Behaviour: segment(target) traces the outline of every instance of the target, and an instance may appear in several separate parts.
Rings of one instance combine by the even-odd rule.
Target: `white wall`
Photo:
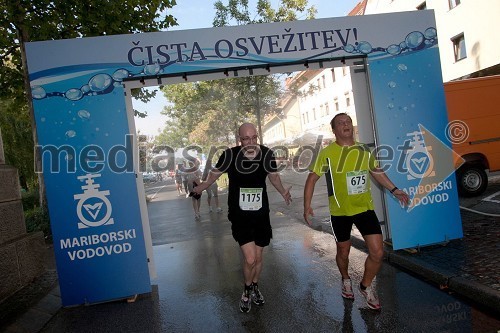
[[[435,12],[443,77],[444,82],[459,78],[483,69],[496,65],[500,63],[500,45],[498,35],[500,24],[498,18],[500,14],[500,0],[462,0],[458,6],[450,10],[448,0],[426,0],[427,9],[433,9]],[[365,14],[385,13],[416,10],[417,6],[423,3],[423,0],[368,0]],[[453,45],[450,39],[462,33],[464,34],[467,53],[467,58],[455,62]]]

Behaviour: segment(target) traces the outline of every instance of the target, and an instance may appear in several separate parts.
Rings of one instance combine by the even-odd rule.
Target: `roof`
[[[360,1],[348,14],[348,16],[351,16],[364,15],[366,9],[367,1],[369,0],[362,0],[364,1]]]

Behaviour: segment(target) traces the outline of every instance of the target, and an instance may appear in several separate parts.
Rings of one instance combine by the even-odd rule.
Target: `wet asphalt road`
[[[340,277],[335,262],[335,246],[332,234],[312,229],[304,224],[299,213],[302,203],[303,175],[284,174],[282,178],[289,184],[293,184],[294,209],[287,209],[278,194],[270,187],[271,215],[274,239],[264,253],[264,266],[259,285],[267,303],[261,307],[254,306],[248,314],[239,313],[238,304],[242,289],[241,253],[232,237],[226,211],[227,194],[221,193],[222,214],[208,212],[205,193],[202,198],[201,221],[195,221],[190,199],[177,195],[172,180],[147,185],[147,193],[151,200],[148,206],[157,276],[153,281],[153,293],[140,296],[135,303],[117,302],[63,309],[48,323],[43,332],[318,332],[496,332],[500,327],[500,321],[464,301],[386,263],[377,277],[376,284],[382,306],[382,311],[369,310],[360,294],[355,289],[355,301],[345,301],[340,294]],[[365,256],[363,249],[352,248],[350,259],[350,273],[353,281],[360,282]],[[326,188],[317,185],[314,202],[317,207],[325,204],[319,199]]]

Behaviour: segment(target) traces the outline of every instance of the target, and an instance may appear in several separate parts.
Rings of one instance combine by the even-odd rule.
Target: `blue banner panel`
[[[43,173],[47,188],[47,195],[63,306],[101,302],[147,292],[151,290],[133,160],[133,136],[129,135],[126,108],[121,86],[115,88],[114,93],[103,95],[97,93],[101,87],[107,88],[105,80],[89,76],[89,93],[85,95],[67,93],[63,96],[34,100],[39,142],[43,160]],[[58,89],[58,83],[45,85],[54,90]],[[65,80],[64,86],[73,86],[71,80]]]
[[[386,204],[392,239],[394,249],[400,249],[428,245],[463,237],[451,146],[444,133],[448,122],[441,73],[438,48],[428,48],[381,59],[370,59],[369,64],[374,106],[375,126],[381,163],[391,180],[410,195],[412,202],[408,208],[403,208],[393,196],[386,195]]]

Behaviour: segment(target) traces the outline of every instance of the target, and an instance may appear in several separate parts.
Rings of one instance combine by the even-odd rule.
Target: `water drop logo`
[[[411,149],[407,152],[405,161],[408,171],[407,179],[410,180],[417,179],[421,179],[427,177],[432,177],[435,175],[434,168],[434,161],[432,155],[428,152],[433,150],[431,146],[426,146],[424,141],[423,136],[426,132],[414,131],[416,132],[407,133],[406,135],[412,138],[410,145]]]
[[[114,224],[114,219],[111,218],[112,208],[111,204],[107,196],[111,195],[109,190],[103,191],[99,190],[100,185],[95,183],[93,179],[100,177],[102,174],[89,174],[77,177],[81,181],[85,181],[86,184],[82,186],[83,193],[74,195],[74,199],[79,201],[78,202],[76,211],[79,219],[78,228],[81,229],[92,227],[98,227],[104,225],[110,225]]]

